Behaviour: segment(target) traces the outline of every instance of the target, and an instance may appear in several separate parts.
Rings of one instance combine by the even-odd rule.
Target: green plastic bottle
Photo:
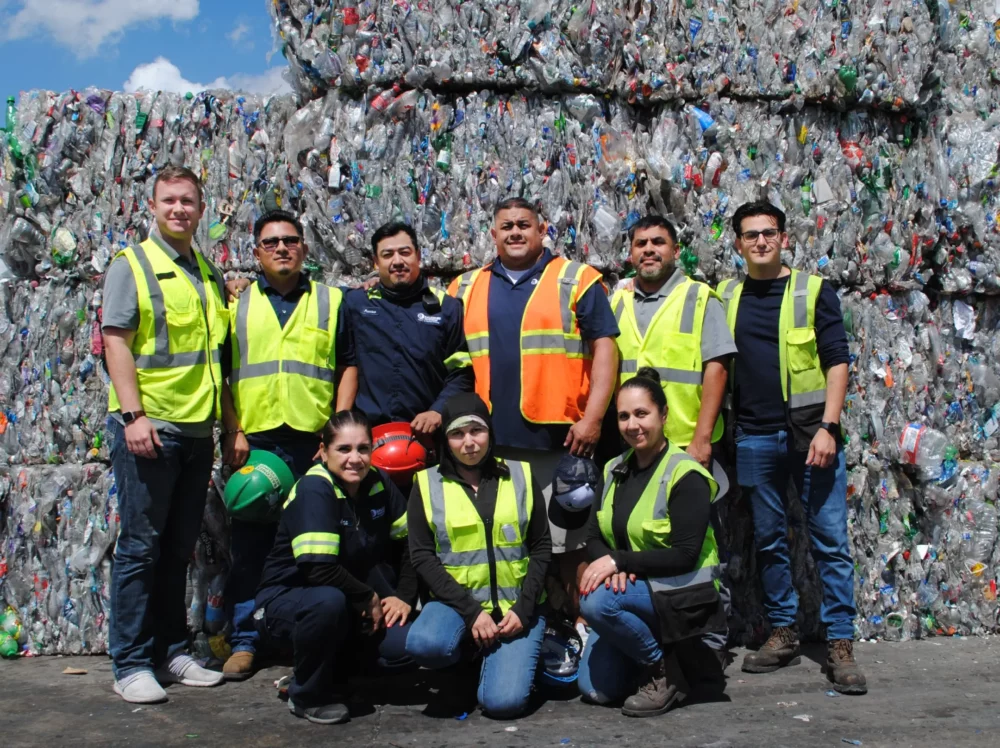
[[[5,128],[7,138],[9,153],[14,160],[19,161],[23,158],[19,143],[15,135],[16,110],[15,97],[8,95],[7,100]]]

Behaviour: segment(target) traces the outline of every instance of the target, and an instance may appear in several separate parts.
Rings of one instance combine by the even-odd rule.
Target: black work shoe
[[[297,705],[289,698],[288,704],[290,711],[297,717],[304,718],[313,723],[326,725],[343,723],[349,721],[350,717],[347,705],[340,703],[334,703],[313,707],[304,707]]]
[[[828,642],[828,657],[826,667],[827,677],[833,684],[833,688],[840,693],[858,695],[867,693],[866,679],[856,662],[853,652],[853,641],[849,639],[835,639]]]
[[[756,673],[769,673],[786,666],[801,664],[800,646],[796,627],[774,627],[768,641],[756,652],[750,652],[745,656],[742,666],[743,672]]]
[[[648,717],[655,716],[665,713],[680,700],[681,696],[677,687],[668,683],[665,666],[665,662],[663,658],[647,668],[637,692],[626,700],[621,710],[625,716],[638,717]]]

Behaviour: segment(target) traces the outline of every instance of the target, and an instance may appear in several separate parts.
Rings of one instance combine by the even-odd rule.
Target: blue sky
[[[92,85],[113,90],[162,89],[182,92],[220,85],[264,94],[288,90],[279,73],[286,65],[279,50],[267,59],[274,46],[267,0],[0,0],[0,94],[4,97],[35,88],[63,91]]]

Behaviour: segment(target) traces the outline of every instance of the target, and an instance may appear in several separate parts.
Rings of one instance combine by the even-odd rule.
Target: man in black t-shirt
[[[772,628],[771,637],[759,651],[747,655],[742,666],[745,672],[766,673],[800,661],[797,621],[798,601],[791,574],[784,503],[790,475],[803,504],[823,591],[821,615],[829,643],[827,674],[838,692],[857,694],[866,693],[866,681],[854,658],[854,568],[847,534],[846,465],[841,441],[840,418],[847,387],[849,354],[839,301],[834,289],[821,279],[783,266],[780,252],[788,245],[784,212],[767,202],[743,204],[733,216],[733,226],[749,277],[741,283],[729,280],[718,286],[737,348],[731,379],[735,415],[737,478],[750,497],[765,606]]]

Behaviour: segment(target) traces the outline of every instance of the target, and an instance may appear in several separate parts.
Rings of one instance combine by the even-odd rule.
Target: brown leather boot
[[[647,667],[637,692],[626,700],[621,710],[624,715],[634,717],[649,717],[663,714],[682,698],[677,686],[669,684],[666,673],[665,661],[662,657],[659,661]]]
[[[770,638],[757,652],[750,652],[745,656],[742,666],[743,672],[758,673],[769,673],[786,666],[800,664],[801,660],[798,633],[796,627],[775,627],[772,631]]]
[[[853,641],[849,639],[835,639],[828,642],[828,658],[826,666],[827,676],[832,683],[835,690],[841,693],[859,695],[867,693],[866,678],[857,664],[853,652]]]
[[[227,660],[223,667],[223,675],[225,680],[236,681],[241,681],[250,678],[253,674],[254,653],[246,651],[239,651],[233,653]]]

